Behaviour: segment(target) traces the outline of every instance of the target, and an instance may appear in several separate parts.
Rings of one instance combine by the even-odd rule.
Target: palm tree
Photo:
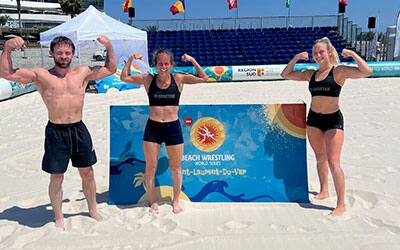
[[[7,15],[4,15],[0,16],[0,26],[2,26],[6,24],[9,19],[9,16]]]
[[[65,14],[72,16],[70,17],[72,18],[77,14],[79,14],[83,8],[84,4],[83,0],[58,0],[62,10]]]
[[[145,31],[154,32],[158,31],[159,27],[155,25],[148,25],[150,26],[146,26],[144,29]]]
[[[0,35],[2,35],[2,29],[4,24],[6,24],[9,19],[9,16],[5,15],[4,16],[0,16]]]
[[[16,0],[17,6],[18,17],[19,27],[19,33],[22,38],[22,28],[21,13],[21,4],[20,0]]]

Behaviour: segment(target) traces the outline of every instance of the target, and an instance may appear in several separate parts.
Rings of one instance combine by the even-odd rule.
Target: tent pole
[[[78,55],[78,65],[80,65],[80,48],[78,45],[78,51],[77,49]]]
[[[40,47],[41,55],[41,66],[44,67],[44,60],[43,51],[43,47],[41,43]]]

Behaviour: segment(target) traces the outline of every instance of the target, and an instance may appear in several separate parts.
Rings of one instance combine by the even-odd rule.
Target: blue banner
[[[250,81],[275,80],[283,78],[279,75],[286,65],[264,65],[242,66],[215,66],[203,67],[204,71],[209,77],[208,82]],[[125,62],[121,62],[117,67],[116,73],[108,77],[96,81],[96,88],[99,93],[105,93],[122,91],[141,87],[139,85],[126,83],[120,80],[120,76]],[[31,83],[24,87],[19,84],[14,83],[10,83],[6,80],[0,78],[0,100],[2,100],[28,93],[36,90],[34,83]],[[400,77],[400,62],[367,62],[373,71],[372,77]],[[131,74],[134,74],[150,72],[152,74],[157,73],[155,68],[144,69],[141,63],[133,61],[131,69]],[[174,67],[171,73],[180,73],[197,74],[194,67]],[[310,69],[318,69],[318,65],[314,63],[315,64],[296,64],[294,70],[299,71]],[[342,63],[344,65],[357,66],[353,63]]]
[[[249,81],[275,80],[282,79],[280,75],[286,65],[285,63],[280,65],[270,65],[236,66],[213,66],[203,67],[203,69],[209,77],[208,81],[213,82]],[[139,87],[139,85],[132,84],[128,84],[120,80],[120,75],[123,65],[119,65],[116,73],[113,75],[98,81],[96,85],[99,93],[115,92]],[[367,62],[373,71],[372,77],[400,77],[400,62]],[[302,71],[310,69],[317,70],[319,65],[315,63],[307,63],[305,64],[296,64],[294,68],[295,71]],[[194,67],[175,67],[170,71],[173,73],[184,73],[197,75],[197,73]],[[131,74],[144,73],[144,70],[139,71],[138,66],[133,63]],[[147,70],[152,74],[156,73],[156,68],[151,68]],[[343,65],[356,66],[356,63],[340,63]]]
[[[96,81],[96,88],[99,94],[100,93],[104,93],[117,92],[132,89],[138,88],[141,86],[140,85],[128,83],[125,82],[120,79],[121,73],[125,65],[125,61],[121,61],[117,66],[117,69],[115,73],[109,76]],[[139,61],[136,60],[132,62],[130,74],[132,75],[136,74],[145,73],[149,70],[148,69],[145,64]]]
[[[181,198],[195,202],[308,202],[305,126],[305,116],[306,112],[304,104],[258,105],[184,105],[180,107],[179,115],[185,143],[182,164],[183,181]],[[148,118],[148,106],[110,106],[110,171],[109,204],[134,204],[143,202],[147,199],[144,182],[145,162],[142,147],[143,131]],[[168,165],[168,159],[164,144],[160,153],[155,180],[158,199],[169,199],[172,195],[172,179]]]

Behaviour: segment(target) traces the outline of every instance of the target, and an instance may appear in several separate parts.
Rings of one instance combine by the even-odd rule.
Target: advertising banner
[[[263,80],[267,80],[280,79],[281,77],[280,75],[286,65],[254,65],[250,66],[232,66],[233,75],[232,78],[233,81],[244,81]]]
[[[179,116],[184,139],[184,152],[182,158],[182,167],[183,181],[181,199],[197,202],[308,202],[305,126],[305,104],[275,104],[267,105],[256,104],[252,105],[184,105],[180,107]],[[110,106],[110,171],[109,204],[133,204],[145,202],[147,198],[144,177],[146,164],[142,148],[143,133],[148,117],[148,106]],[[172,182],[165,145],[162,145],[155,178],[157,196],[159,200],[171,200],[173,193]]]

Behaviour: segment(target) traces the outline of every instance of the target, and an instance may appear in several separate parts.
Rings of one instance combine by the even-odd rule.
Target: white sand
[[[170,204],[161,205],[159,215],[149,216],[146,208],[138,206],[120,207],[107,205],[108,178],[109,132],[108,110],[110,104],[146,104],[147,100],[143,89],[104,95],[86,95],[84,120],[92,134],[99,160],[95,167],[98,192],[99,211],[107,218],[99,224],[88,217],[79,175],[75,168],[68,168],[64,182],[64,203],[63,210],[66,215],[67,232],[55,229],[47,192],[49,176],[40,169],[43,152],[44,128],[47,121],[47,112],[38,93],[30,94],[0,103],[1,124],[0,141],[0,249],[227,249],[400,249],[400,86],[400,78],[376,79],[349,80],[342,92],[341,107],[345,117],[345,143],[342,156],[342,164],[346,176],[348,213],[338,218],[333,218],[327,215],[337,202],[331,178],[330,187],[332,197],[324,201],[312,200],[312,204],[281,203],[183,203],[185,211],[179,215],[172,214]],[[182,98],[182,104],[227,103],[277,103],[304,100],[308,103],[310,99],[306,83],[286,81],[269,82],[203,84],[185,87]],[[319,188],[313,153],[308,145],[309,191],[314,194]]]

